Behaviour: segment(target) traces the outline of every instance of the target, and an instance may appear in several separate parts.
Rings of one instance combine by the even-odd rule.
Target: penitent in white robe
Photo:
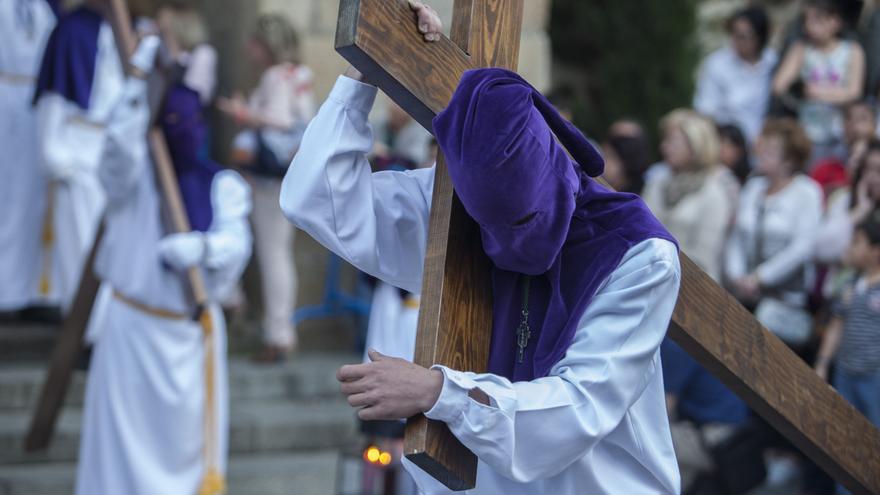
[[[465,493],[519,495],[544,493],[558,495],[591,494],[599,495],[679,493],[680,481],[666,414],[659,351],[677,297],[680,275],[676,246],[666,240],[648,240],[633,247],[606,281],[585,312],[569,350],[546,377],[515,384],[500,376],[457,371],[439,366],[445,377],[441,395],[427,417],[446,422],[452,431],[479,459],[476,488]],[[279,203],[290,220],[360,269],[411,292],[420,290],[433,182],[434,169],[372,173],[365,157],[373,142],[367,119],[377,89],[341,76],[310,127],[284,181]],[[407,460],[403,463],[425,495],[453,493]],[[478,387],[491,397],[491,406],[469,399],[468,391]]]
[[[99,277],[113,285],[116,294],[111,298],[95,344],[87,386],[77,478],[76,493],[80,495],[122,494],[130,495],[195,494],[206,471],[205,444],[206,367],[203,329],[192,317],[195,312],[184,277],[161,261],[158,246],[165,233],[161,216],[161,202],[144,136],[126,121],[139,110],[122,109],[107,130],[122,153],[108,153],[100,167],[100,179],[107,192],[108,210],[105,235],[95,264]],[[208,248],[201,264],[211,300],[210,306],[214,335],[214,436],[216,443],[211,462],[221,473],[225,472],[228,438],[228,392],[225,322],[218,301],[234,288],[250,256],[252,239],[247,219],[251,209],[250,188],[236,172],[226,170],[215,175],[211,188],[213,220],[205,239]],[[133,108],[144,109],[143,103]]]
[[[373,294],[366,338],[364,361],[368,361],[367,350],[374,349],[385,355],[413,361],[415,344],[419,306],[419,297],[411,294],[401,297],[401,292],[398,288],[380,280],[376,284]]]
[[[51,188],[52,214],[52,227],[54,234],[53,261],[53,276],[50,282],[57,289],[63,311],[67,312],[77,289],[85,259],[92,245],[105,204],[105,195],[97,177],[98,166],[105,141],[105,126],[111,112],[121,95],[124,78],[111,27],[105,21],[100,27],[93,83],[87,111],[53,91],[42,95],[37,103],[37,113],[42,163]]]
[[[41,294],[39,281],[44,267],[43,238],[43,226],[46,206],[47,187],[40,164],[35,115],[32,102],[35,81],[44,47],[56,20],[46,1],[5,0],[0,3],[0,110],[0,197],[4,203],[0,216],[0,311],[18,310],[34,303],[48,302],[48,286]]]

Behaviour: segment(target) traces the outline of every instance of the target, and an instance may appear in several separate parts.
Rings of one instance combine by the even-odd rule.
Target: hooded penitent
[[[546,376],[566,352],[590,301],[630,248],[646,239],[657,238],[675,241],[636,195],[610,191],[590,178],[601,174],[605,165],[600,154],[575,127],[563,119],[540,93],[515,73],[501,69],[481,69],[465,72],[448,107],[434,118],[433,125],[438,143],[445,156],[454,187],[467,212],[480,224],[483,248],[493,263],[493,329],[488,370],[517,382]],[[527,340],[519,331],[527,321]],[[614,332],[613,327],[594,330]]]
[[[98,12],[86,6],[82,6],[62,16],[48,39],[35,89],[34,100],[35,104],[45,92],[52,92],[62,96],[84,109],[88,109],[94,76],[98,46],[98,37],[103,18]]]
[[[208,128],[203,116],[203,110],[198,92],[179,82],[171,88],[166,97],[160,118],[161,123],[175,169],[184,204],[192,229],[205,232],[210,228],[213,217],[211,190],[214,177],[222,168],[208,158],[207,145]]]

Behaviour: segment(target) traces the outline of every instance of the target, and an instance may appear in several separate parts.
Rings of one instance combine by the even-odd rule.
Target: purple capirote
[[[433,121],[435,135],[446,160],[453,185],[467,212],[480,226],[483,248],[493,263],[493,324],[488,371],[518,382],[547,376],[568,350],[583,315],[598,290],[633,246],[653,237],[676,242],[637,195],[611,191],[590,178],[602,174],[605,162],[594,146],[575,127],[561,117],[549,101],[516,73],[493,67],[465,72],[447,108],[440,112]],[[530,338],[519,363],[516,331],[522,318],[524,276],[530,276],[528,303]],[[621,330],[613,328],[590,329],[610,333]]]
[[[214,176],[223,168],[207,157],[207,144],[208,128],[203,115],[203,111],[198,92],[184,85],[180,82],[171,87],[166,96],[160,116],[160,121],[174,166],[183,201],[192,230],[205,232],[210,228],[213,218],[211,191]]]

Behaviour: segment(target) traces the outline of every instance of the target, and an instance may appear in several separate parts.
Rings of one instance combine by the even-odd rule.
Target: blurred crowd
[[[703,60],[692,107],[672,110],[657,124],[622,118],[611,125],[601,143],[606,160],[605,180],[615,189],[640,195],[692,260],[733,295],[870,420],[880,427],[880,141],[877,104],[880,93],[880,10],[867,9],[859,16],[833,0],[806,0],[798,20],[786,29],[779,47],[770,46],[771,22],[762,7],[749,7],[732,14],[726,25],[729,43]],[[175,60],[186,86],[197,93],[205,112],[214,109],[239,127],[229,165],[238,169],[251,187],[253,206],[250,218],[263,293],[263,350],[255,357],[262,362],[283,361],[298,345],[292,316],[299,284],[292,254],[296,232],[277,206],[281,181],[316,109],[311,70],[300,62],[298,34],[282,15],[264,15],[253,27],[245,51],[259,83],[247,94],[216,96],[217,53],[209,44],[202,16],[184,4],[166,1],[153,18],[137,22],[140,35],[162,34],[164,50],[159,56]],[[0,239],[10,250],[2,270],[20,274],[0,286],[0,311],[21,311],[36,305],[59,305],[67,312],[104,206],[94,169],[58,153],[89,140],[89,128],[100,124],[122,78],[97,71],[90,104],[72,112],[84,123],[81,130],[57,132],[51,120],[37,118],[38,133],[17,137],[23,128],[4,129],[3,139],[19,143],[17,162],[40,161],[43,167],[12,167],[2,191],[10,203],[30,206],[9,209],[10,219],[0,226]],[[745,404],[669,340],[662,347],[669,410],[686,493],[740,493],[764,480],[780,487],[800,478],[803,493],[831,493],[834,485],[751,414]],[[9,36],[6,59],[0,59],[0,98],[16,102],[15,111],[31,115],[35,87],[42,45],[54,22],[47,11],[18,10],[9,15],[32,41]],[[431,167],[437,152],[429,134],[394,104],[376,125],[377,143],[371,162],[376,171]],[[370,327],[405,323],[407,339],[369,343],[387,354],[411,355],[419,297],[377,282]],[[92,183],[85,202],[64,196],[66,180]],[[655,150],[645,126],[659,124],[661,140]],[[105,33],[96,42],[113,45]]]
[[[643,124],[626,118],[612,124],[602,144],[607,161],[605,177],[614,188],[639,194],[678,240],[683,251],[710,276],[725,287],[767,327],[832,385],[875,425],[880,425],[880,150],[877,114],[877,61],[869,55],[880,48],[874,40],[879,13],[866,8],[862,18],[854,17],[842,1],[808,0],[778,50],[770,45],[771,22],[762,7],[748,7],[733,14],[726,23],[728,43],[702,61],[692,107],[673,110],[660,121],[659,163],[651,163],[653,151]],[[738,493],[765,478],[770,485],[790,487],[800,479],[803,493],[829,493],[834,490],[829,481],[755,420],[746,405],[669,340],[662,348],[669,409],[686,493]]]

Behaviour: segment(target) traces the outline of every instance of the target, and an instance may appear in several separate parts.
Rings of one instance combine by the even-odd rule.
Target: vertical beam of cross
[[[382,0],[341,0],[340,23],[336,41],[337,49],[385,92],[430,131],[432,117],[447,104],[463,70],[475,67],[497,66],[516,69],[523,12],[523,0],[455,0],[450,38],[432,44],[433,56],[424,60],[398,56],[408,51],[405,46],[423,43],[415,29],[402,29],[387,20],[402,17],[408,9],[406,2]],[[478,227],[468,216],[454,194],[444,158],[440,155],[437,161],[415,357],[415,362],[424,366],[440,364],[456,369],[486,371],[492,323],[491,266],[482,249]],[[421,415],[408,421],[405,453],[410,460],[452,489],[461,490],[475,486],[476,458],[449,431],[444,423],[431,421]],[[377,57],[366,55],[360,46],[383,53]]]

